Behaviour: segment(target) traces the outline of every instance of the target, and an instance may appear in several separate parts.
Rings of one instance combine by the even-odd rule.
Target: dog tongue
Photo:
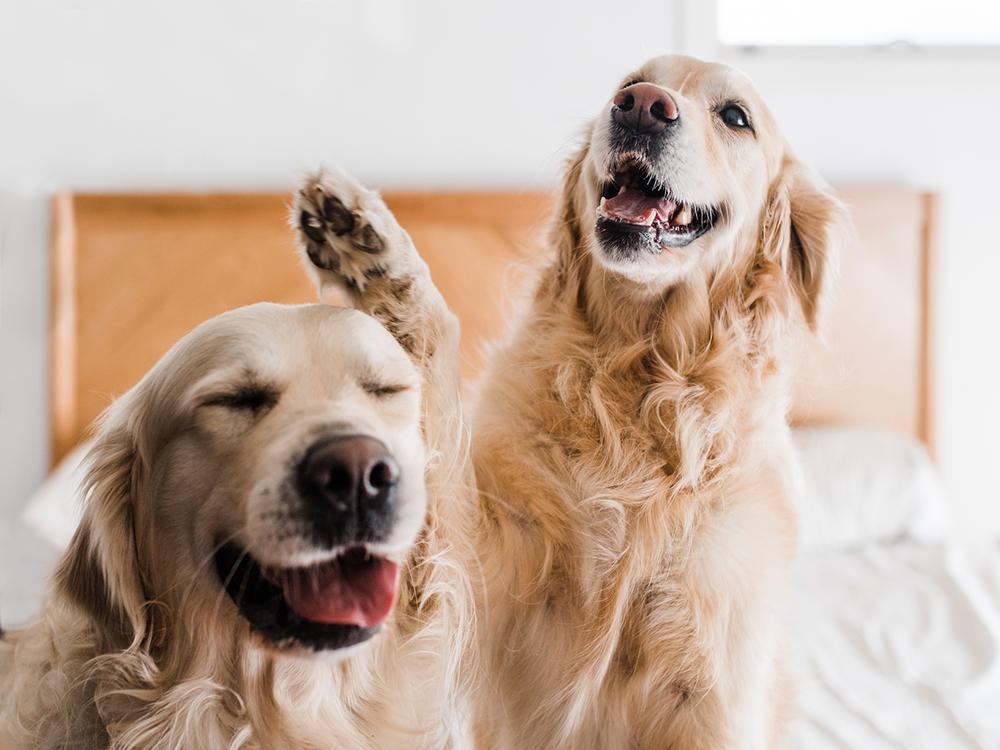
[[[351,550],[327,563],[309,568],[285,571],[282,581],[284,597],[289,607],[301,617],[314,622],[372,627],[384,620],[394,606],[398,583],[398,564],[376,556],[367,557],[364,552]]]
[[[622,221],[635,224],[650,224],[656,219],[668,222],[677,205],[668,199],[648,195],[640,190],[627,188],[618,195],[605,200],[603,204],[604,211],[607,216]]]

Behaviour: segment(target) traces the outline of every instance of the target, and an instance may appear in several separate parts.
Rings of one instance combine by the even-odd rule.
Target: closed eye
[[[201,400],[199,405],[205,407],[218,407],[236,411],[242,411],[251,413],[256,416],[267,412],[277,404],[280,394],[278,390],[272,387],[259,385],[245,384],[232,389],[212,394]]]
[[[380,383],[373,381],[365,381],[361,383],[362,388],[369,394],[377,398],[385,398],[410,390],[410,386],[403,384]]]

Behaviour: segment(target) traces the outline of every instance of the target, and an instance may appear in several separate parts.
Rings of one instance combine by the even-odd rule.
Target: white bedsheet
[[[798,686],[798,712],[789,746],[798,750],[852,749],[959,750],[966,748],[1000,749],[1000,546],[975,550],[902,542],[804,555],[798,566],[791,620]]]

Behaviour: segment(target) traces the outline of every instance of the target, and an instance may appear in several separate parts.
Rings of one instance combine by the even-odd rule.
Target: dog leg
[[[322,293],[333,288],[347,295],[352,305],[377,318],[417,360],[433,357],[438,347],[454,326],[455,320],[431,281],[428,270],[409,238],[376,191],[367,189],[346,173],[321,171],[307,179],[295,195],[291,217],[305,266]]]
[[[306,179],[295,195],[291,218],[305,266],[321,293],[339,289],[352,305],[374,317],[387,328],[423,369],[440,370],[433,363],[440,359],[454,360],[454,371],[447,373],[448,386],[457,382],[458,323],[431,280],[428,269],[410,239],[376,191],[367,189],[348,174],[338,171],[322,171]]]
[[[401,595],[414,617],[415,628],[432,614],[443,623],[439,632],[450,634],[446,643],[414,640],[413,647],[422,653],[440,653],[444,660],[440,684],[445,690],[447,704],[463,703],[466,688],[456,687],[467,680],[466,665],[476,661],[467,655],[472,647],[469,583],[464,580],[463,566],[443,563],[450,558],[463,561],[473,558],[466,548],[473,535],[468,527],[474,517],[474,483],[468,449],[469,441],[462,408],[458,361],[459,323],[432,282],[429,270],[408,236],[376,191],[368,190],[345,172],[320,172],[306,179],[294,197],[291,216],[304,264],[322,294],[338,289],[353,306],[377,319],[410,355],[422,373],[425,441],[428,449],[427,483],[429,504],[428,523],[414,552]],[[458,733],[441,746],[467,747],[463,729],[451,728]],[[444,709],[449,727],[464,712]],[[411,696],[417,706],[428,695]]]

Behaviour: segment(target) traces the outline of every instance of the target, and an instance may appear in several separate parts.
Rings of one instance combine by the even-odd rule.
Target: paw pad
[[[342,236],[354,230],[357,223],[355,216],[339,198],[327,194],[323,199],[322,206],[323,215],[331,230],[338,236]]]
[[[385,247],[385,243],[382,237],[376,232],[372,226],[366,224],[354,238],[355,244],[361,250],[374,254],[381,253]]]
[[[313,242],[322,244],[325,240],[323,229],[323,223],[316,217],[312,215],[307,211],[303,210],[300,214],[299,221],[299,226],[302,232]]]
[[[318,175],[307,182],[296,194],[291,215],[293,223],[299,234],[299,244],[312,266],[334,274],[351,289],[363,290],[369,281],[386,276],[401,261],[393,251],[393,229],[398,226],[391,214],[378,196],[369,192],[345,175],[337,174],[330,176]]]
[[[339,197],[324,192],[323,188],[317,186],[312,197],[307,189],[300,194],[301,209],[298,216],[298,227],[309,241],[307,250],[311,260],[322,268],[335,268],[335,264],[325,256],[341,248],[334,238],[341,238],[353,249],[370,254],[380,254],[386,249],[386,241],[366,219],[361,211],[350,209]]]

